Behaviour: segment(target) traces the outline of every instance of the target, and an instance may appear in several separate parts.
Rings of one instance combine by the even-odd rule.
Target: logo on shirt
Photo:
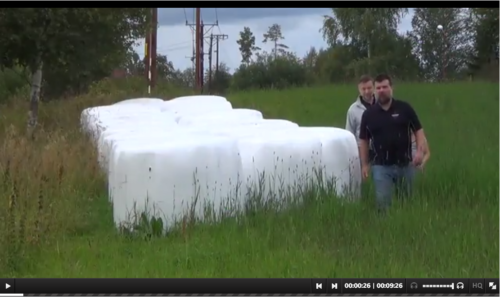
[[[398,114],[392,114],[393,119],[394,118],[396,118],[400,115]]]

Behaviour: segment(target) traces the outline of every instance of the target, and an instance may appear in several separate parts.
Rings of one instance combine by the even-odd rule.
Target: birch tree
[[[408,8],[332,8],[332,16],[325,15],[321,31],[325,40],[331,46],[336,45],[339,41],[364,48],[368,59],[371,59],[377,47],[384,46],[373,42],[377,39],[384,35],[391,34],[396,34],[398,25],[403,17],[408,13]]]
[[[45,69],[57,66],[61,66],[78,71],[86,68],[88,64],[99,63],[121,54],[125,55],[128,49],[136,39],[144,34],[148,21],[146,9],[128,8],[1,8],[0,13],[0,66],[7,67],[18,65],[28,68],[31,73],[31,91],[27,126],[29,135],[34,138],[34,132],[38,122],[38,109],[41,87]]]

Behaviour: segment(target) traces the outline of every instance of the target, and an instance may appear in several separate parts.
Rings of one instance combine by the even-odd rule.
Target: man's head
[[[392,81],[390,77],[386,74],[379,74],[375,79],[375,87],[378,100],[379,103],[383,104],[387,103],[391,100],[393,92],[392,91]]]
[[[358,87],[359,93],[364,99],[371,102],[373,95],[374,88],[373,85],[373,81],[371,77],[367,75],[363,75],[360,79],[358,83]]]

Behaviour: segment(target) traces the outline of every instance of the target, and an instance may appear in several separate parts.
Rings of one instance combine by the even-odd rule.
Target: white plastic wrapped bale
[[[179,125],[189,126],[198,125],[225,124],[229,124],[242,122],[249,121],[262,120],[263,116],[261,112],[256,110],[248,109],[231,109],[229,110],[217,111],[199,115],[197,116],[189,116],[189,115],[180,117],[178,121]]]
[[[295,195],[310,182],[314,181],[314,173],[318,170],[321,163],[321,141],[314,135],[300,132],[297,128],[268,128],[244,128],[240,127],[222,132],[215,132],[237,139],[242,163],[242,182],[238,198],[242,204],[255,194],[260,194],[265,202],[274,195],[277,200],[283,199],[288,194]]]
[[[256,123],[248,123],[249,126],[254,126],[258,128],[274,128],[278,129],[289,128],[298,128],[299,126],[298,124],[291,121],[279,119],[263,119],[265,120],[254,122]],[[242,125],[246,125],[246,123],[242,123]]]
[[[169,101],[165,101],[164,105],[163,110],[172,112],[175,116],[177,122],[181,117],[188,116],[196,116],[213,112],[227,111],[232,109],[231,103],[226,100],[222,97],[214,96],[190,96],[185,99],[177,98]]]
[[[143,116],[153,116],[159,118],[169,118],[173,119],[174,115],[168,113],[162,112],[157,109],[153,108],[146,108],[138,106],[134,109],[132,105],[127,105],[126,104],[127,108],[116,107],[116,109],[98,116],[97,118],[100,120],[109,119],[114,119],[125,118],[123,119],[132,118],[146,118]]]
[[[229,123],[225,122],[215,121],[203,124],[190,126],[194,129],[197,129],[201,131],[205,131],[216,134],[221,135],[225,135],[228,133],[233,133],[237,128],[237,131],[254,131],[260,129],[278,129],[299,128],[298,124],[285,120],[270,120],[264,119],[260,120],[256,119],[248,119],[246,120],[236,121]]]
[[[113,169],[117,176],[116,187],[113,198],[114,220],[117,226],[131,224],[134,218],[133,213],[144,213],[162,218],[167,229],[173,226],[174,222],[181,220],[186,215],[191,214],[200,219],[204,219],[204,205],[208,203],[213,207],[214,213],[219,213],[224,200],[233,195],[232,191],[236,182],[234,178],[240,175],[241,165],[236,141],[226,137],[212,137],[200,135],[175,135],[165,142],[156,142],[138,144],[124,143],[116,148]]]
[[[173,115],[163,113],[156,109],[146,108],[138,106],[134,107],[133,105],[123,105],[127,108],[120,107],[97,109],[94,111],[85,112],[82,116],[82,123],[83,129],[89,133],[91,133],[98,139],[99,135],[105,130],[109,128],[110,123],[121,121],[129,121],[133,122],[145,119],[153,118],[162,119],[175,123]]]
[[[98,122],[99,127],[102,131],[110,129],[121,129],[125,127],[135,127],[139,125],[144,125],[142,126],[150,125],[155,123],[164,125],[177,126],[177,122],[172,117],[164,115],[160,112],[155,113],[151,112],[147,112],[141,113],[127,115],[119,114],[111,116],[102,117]]]
[[[109,114],[105,116],[101,116],[99,120],[95,121],[91,127],[91,128],[98,139],[102,133],[110,129],[127,126],[136,126],[141,124],[144,126],[162,122],[165,125],[177,125],[177,124],[173,117],[169,115],[156,110],[150,110],[148,111],[139,111],[135,113],[121,113]]]
[[[128,140],[141,141],[144,139],[168,139],[168,133],[173,130],[178,129],[177,124],[173,125],[171,123],[158,121],[159,122],[138,122],[138,124],[133,126],[124,125],[116,127],[113,127],[101,133],[98,144],[99,163],[105,171],[109,169],[109,162],[112,146],[116,141],[123,140]]]
[[[142,111],[154,110],[155,109],[150,107],[141,105],[137,106],[131,105],[108,105],[106,106],[98,106],[85,109],[82,112],[81,117],[85,119],[89,118],[98,118],[102,115],[121,113],[129,113],[133,112]]]
[[[127,135],[114,135],[107,140],[108,141],[106,148],[109,154],[107,166],[108,184],[109,202],[113,202],[114,193],[118,184],[119,176],[120,172],[116,171],[115,165],[117,161],[118,153],[122,146],[128,147],[132,146],[136,146],[140,147],[144,146],[150,147],[166,141],[171,138],[171,133],[164,131],[157,133],[147,132],[139,134],[136,133]]]
[[[320,138],[322,145],[321,171],[323,180],[323,185],[328,185],[333,183],[338,196],[348,195],[351,197],[359,197],[361,184],[361,173],[359,157],[359,153],[356,140],[353,134],[346,130],[338,128],[326,127],[302,127],[298,129],[317,136]]]
[[[213,104],[217,104],[225,102],[227,102],[227,99],[221,96],[211,95],[194,95],[190,96],[187,96],[177,97],[170,100],[167,102],[176,102],[193,103],[197,103],[201,101],[203,102],[207,102]]]
[[[108,105],[110,106],[99,106],[85,109],[82,111],[80,119],[83,130],[87,132],[93,132],[97,124],[96,123],[103,117],[105,117],[119,113],[123,114],[136,112],[147,111],[151,110],[150,107],[126,105],[118,107],[119,106]]]
[[[129,99],[118,102],[113,105],[116,106],[122,106],[131,104],[134,105],[140,105],[149,107],[156,108],[159,110],[163,107],[164,103],[164,99],[154,98],[136,98],[132,99]]]
[[[133,114],[117,114],[106,116],[101,117],[98,122],[102,125],[106,125],[106,127],[116,126],[120,126],[128,123],[133,126],[139,123],[158,122],[163,122],[167,124],[173,125],[177,125],[177,122],[175,121],[173,116],[169,116],[160,112],[154,112],[140,112]]]

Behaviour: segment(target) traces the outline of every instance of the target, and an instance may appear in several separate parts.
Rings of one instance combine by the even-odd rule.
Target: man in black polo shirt
[[[372,174],[375,187],[377,208],[382,211],[386,210],[391,204],[393,186],[396,186],[397,196],[408,196],[411,192],[415,166],[419,166],[422,162],[425,140],[425,136],[420,122],[413,108],[406,102],[394,99],[392,95],[392,81],[388,75],[382,74],[375,78],[375,86],[378,102],[366,110],[362,117],[359,137],[360,141],[360,155],[364,180],[369,176],[370,165],[368,151],[370,140],[375,153],[372,163]],[[412,157],[411,132],[415,133],[417,150]]]

